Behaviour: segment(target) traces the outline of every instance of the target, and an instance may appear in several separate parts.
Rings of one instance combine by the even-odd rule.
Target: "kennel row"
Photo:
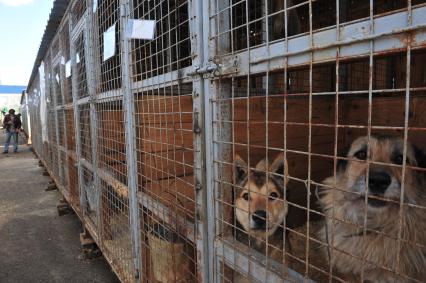
[[[170,0],[153,1],[83,0],[68,1],[56,0],[28,88],[28,107],[34,149],[122,282],[281,282],[285,281],[348,282],[421,282],[424,263],[424,201],[420,191],[424,184],[422,152],[425,138],[426,44],[424,31],[426,8],[423,1],[240,0],[200,1]],[[155,20],[154,39],[134,39],[131,30],[144,23],[131,20]]]

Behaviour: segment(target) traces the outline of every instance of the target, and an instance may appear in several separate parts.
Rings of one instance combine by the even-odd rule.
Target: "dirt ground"
[[[0,282],[119,282],[107,263],[102,257],[86,261],[82,257],[79,235],[81,228],[81,223],[75,214],[58,216],[56,206],[59,202],[60,194],[56,191],[45,192],[50,177],[42,176],[42,170],[38,165],[38,161],[26,145],[21,145],[18,153],[0,154]],[[3,152],[4,130],[0,129],[1,152]],[[21,144],[24,142],[21,136]],[[10,152],[14,151],[10,147]]]

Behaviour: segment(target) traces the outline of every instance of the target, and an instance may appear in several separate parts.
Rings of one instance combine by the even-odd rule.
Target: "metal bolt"
[[[194,128],[194,133],[196,134],[200,134],[201,132],[201,128],[197,125],[195,125]]]
[[[200,191],[202,189],[202,185],[197,181],[195,185],[195,189],[196,191]]]

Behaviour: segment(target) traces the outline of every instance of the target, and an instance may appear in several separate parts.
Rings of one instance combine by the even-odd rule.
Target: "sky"
[[[0,0],[0,84],[7,85],[27,85],[48,19],[54,0]]]

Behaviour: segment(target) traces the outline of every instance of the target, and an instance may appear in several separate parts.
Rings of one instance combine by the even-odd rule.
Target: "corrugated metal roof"
[[[45,29],[44,34],[41,41],[37,56],[35,60],[33,68],[28,84],[27,89],[31,85],[38,72],[38,68],[41,62],[45,56],[52,41],[57,31],[63,17],[68,6],[69,2],[68,0],[55,0]]]
[[[0,94],[21,94],[24,89],[25,91],[26,87],[26,86],[7,85],[0,85]]]

